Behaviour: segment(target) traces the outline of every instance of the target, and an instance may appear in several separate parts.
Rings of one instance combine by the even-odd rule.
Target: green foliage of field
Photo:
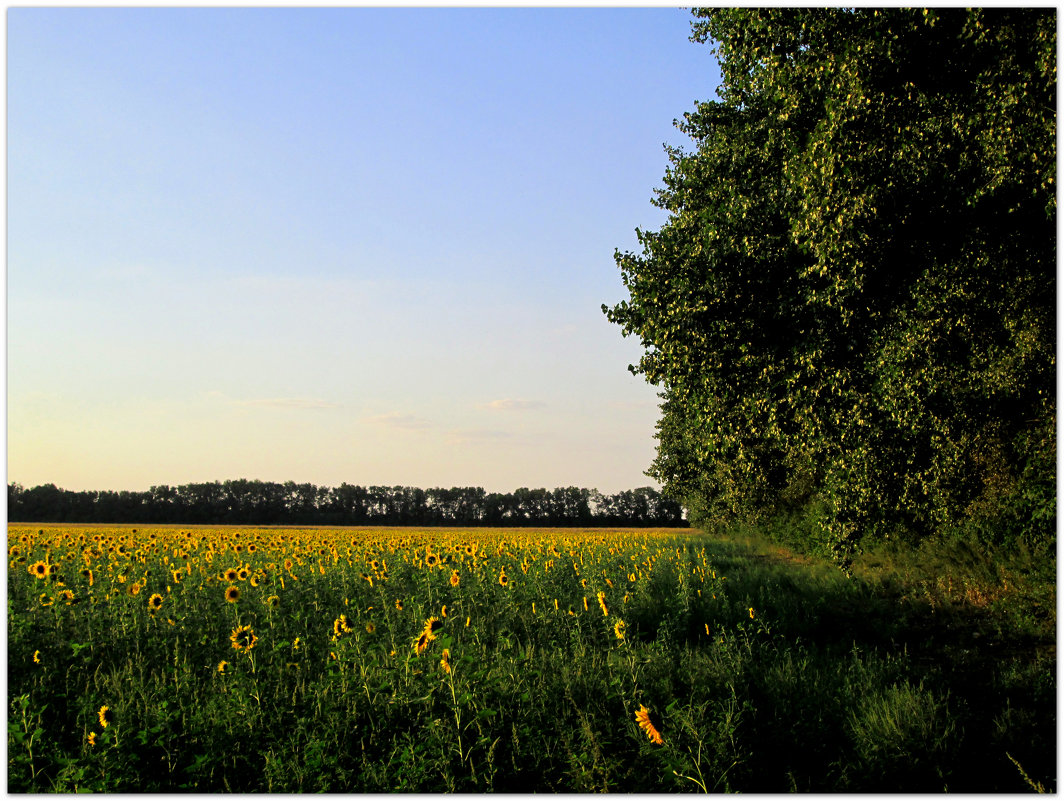
[[[758,540],[711,538],[689,529],[652,531],[169,528],[9,527],[8,626],[9,659],[8,784],[10,791],[212,792],[565,791],[1013,791],[1055,788],[1055,657],[1053,627],[1009,574],[988,577],[957,567],[958,592],[918,581],[897,566],[858,562],[853,580],[827,564],[768,547]],[[1030,613],[1025,626],[1000,612],[1005,607]],[[635,714],[644,707],[650,716],[642,727]]]

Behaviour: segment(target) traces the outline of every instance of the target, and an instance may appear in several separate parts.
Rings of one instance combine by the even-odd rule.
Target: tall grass
[[[785,563],[757,544],[710,539],[689,531],[508,531],[317,529],[14,527],[9,528],[9,788],[14,791],[553,792],[1025,790],[1054,784],[1054,661],[1018,653],[978,681],[954,681],[951,649],[927,648],[928,614],[866,580],[851,580],[825,565]],[[635,716],[644,706],[663,741],[655,744]],[[246,625],[257,639],[250,651],[233,648]],[[38,579],[28,569],[43,561],[50,575]],[[103,705],[114,719],[101,726]]]

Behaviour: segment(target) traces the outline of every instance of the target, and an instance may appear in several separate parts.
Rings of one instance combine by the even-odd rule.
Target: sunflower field
[[[9,525],[8,582],[8,788],[17,792],[391,792],[570,792],[961,789],[976,782],[1025,789],[1016,767],[1003,761],[1006,746],[1032,773],[1045,750],[1031,732],[1002,718],[990,739],[964,735],[970,709],[934,668],[897,646],[895,624],[867,587],[836,572],[817,573],[812,591],[749,564],[695,530],[149,527]],[[1005,689],[993,710],[1025,711]],[[1055,692],[1038,673],[1022,686]],[[984,751],[1002,757],[986,767]]]

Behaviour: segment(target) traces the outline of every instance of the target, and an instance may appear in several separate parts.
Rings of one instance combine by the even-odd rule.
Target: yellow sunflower
[[[618,640],[623,640],[625,636],[626,626],[625,622],[622,620],[618,620],[614,627],[614,631],[615,635]]]
[[[451,586],[458,586],[460,579],[459,574],[457,570],[453,570],[449,580]]]
[[[225,674],[228,670],[229,662],[225,660],[221,660],[217,667],[217,672],[220,674]]]
[[[51,573],[50,567],[45,561],[39,561],[29,566],[28,572],[36,577],[36,578],[41,579],[47,578]]]
[[[641,704],[639,709],[635,715],[639,728],[643,730],[647,735],[651,742],[657,745],[661,745],[665,742],[650,720],[649,714],[649,710],[646,706]]]
[[[98,713],[98,718],[100,725],[104,728],[113,723],[115,718],[113,710],[107,705],[100,706]]]
[[[442,652],[442,657],[440,662],[441,668],[444,672],[450,674],[452,670],[450,662],[450,654],[449,649],[444,648]]]
[[[235,650],[249,652],[255,645],[258,639],[250,625],[244,625],[233,630],[230,637],[232,646]]]
[[[225,592],[225,600],[230,603],[234,603],[238,602],[241,596],[241,593],[239,588],[235,586],[229,586]]]
[[[440,619],[433,616],[427,619],[424,626],[423,632],[430,640],[435,639],[437,632],[445,626]]]
[[[160,593],[154,593],[149,599],[148,606],[151,613],[153,614],[163,607],[164,599]]]
[[[277,608],[279,606],[280,602],[279,596],[275,595],[271,595],[266,599],[266,603],[269,607],[273,608]]]
[[[345,614],[341,614],[338,618],[334,620],[333,627],[333,635],[334,639],[338,638],[345,634],[352,632],[353,628]]]
[[[609,613],[605,601],[605,595],[604,591],[599,591],[597,594],[597,598],[599,605],[603,612],[604,616],[608,617]]]

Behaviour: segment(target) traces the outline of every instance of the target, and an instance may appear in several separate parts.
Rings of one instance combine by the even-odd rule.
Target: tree
[[[655,203],[670,214],[659,232],[637,231],[642,253],[616,254],[631,299],[602,311],[628,335],[638,335],[646,352],[632,371],[662,388],[657,457],[648,472],[703,525],[802,512],[814,542],[846,563],[861,541],[900,534],[919,539],[964,525],[980,527],[987,537],[1052,537],[1055,526],[1055,9],[730,9],[696,10],[692,40],[714,43],[723,79],[718,101],[701,102],[676,125],[694,141],[694,151],[667,147],[670,164]]]

